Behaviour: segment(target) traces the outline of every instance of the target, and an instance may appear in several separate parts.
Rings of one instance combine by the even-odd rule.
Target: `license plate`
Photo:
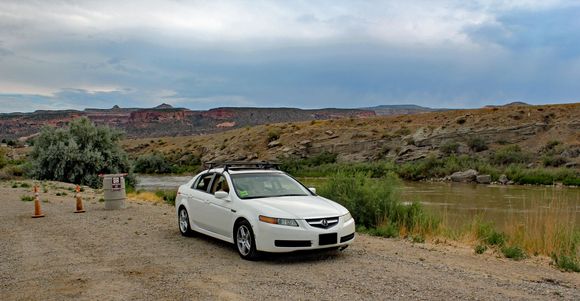
[[[336,244],[337,242],[337,233],[330,233],[326,234],[320,234],[319,237],[319,245],[327,245]]]

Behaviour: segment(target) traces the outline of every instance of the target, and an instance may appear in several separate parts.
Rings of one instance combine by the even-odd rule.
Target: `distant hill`
[[[431,112],[444,111],[448,109],[435,109],[411,104],[407,105],[406,103],[402,105],[381,105],[372,107],[362,108],[361,109],[374,111],[378,115],[384,116],[387,115],[392,115],[413,114]]]
[[[544,164],[539,160],[545,153],[545,147],[557,141],[558,146],[551,151],[565,158],[573,169],[580,165],[580,103],[555,105],[488,108],[461,110],[452,110],[406,115],[380,116],[359,119],[345,118],[307,122],[278,123],[231,130],[202,136],[182,137],[166,137],[159,139],[128,139],[123,142],[124,148],[134,157],[153,152],[160,152],[174,160],[193,154],[203,161],[252,160],[274,160],[285,157],[306,158],[326,152],[336,153],[341,162],[365,162],[377,160],[393,160],[397,162],[406,162],[431,157],[439,157],[445,152],[441,147],[452,142],[458,145],[456,152],[460,155],[470,155],[475,153],[469,146],[474,136],[483,141],[487,148],[477,153],[482,156],[490,156],[507,145],[518,144],[522,150],[533,153],[537,164]],[[268,139],[270,133],[277,133],[275,142]]]
[[[502,105],[490,105],[484,106],[488,108],[501,107],[507,107],[524,106],[532,106],[529,104],[524,102],[518,101],[514,101],[516,102],[512,102]]]
[[[164,103],[153,108],[122,108],[116,105],[110,109],[104,109],[88,108],[82,111],[76,110],[40,110],[30,113],[14,113],[0,114],[0,139],[10,140],[15,139],[24,140],[38,133],[43,126],[51,126],[60,127],[64,126],[73,119],[85,116],[97,124],[106,125],[124,130],[129,138],[195,135],[223,131],[230,128],[237,128],[270,123],[349,118],[367,117],[376,115],[375,111],[360,109],[311,109],[307,110],[295,108],[251,108],[227,107],[211,109],[206,111],[196,111],[183,108],[176,108]]]

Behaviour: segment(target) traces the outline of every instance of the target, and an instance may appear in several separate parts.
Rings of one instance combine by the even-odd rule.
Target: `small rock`
[[[309,146],[313,143],[312,142],[311,140],[302,140],[304,141],[300,141],[299,144],[305,146]]]
[[[455,182],[470,182],[475,181],[476,177],[478,174],[477,170],[470,169],[463,172],[456,172],[451,175],[451,180]]]
[[[326,133],[329,137],[330,136],[334,135],[334,132],[330,130],[326,130],[328,131],[325,131],[325,135]]]
[[[498,180],[498,181],[500,184],[505,185],[507,184],[509,180],[508,179],[506,175],[505,174],[501,174]]]
[[[277,140],[273,141],[269,143],[268,144],[268,148],[272,148],[277,147],[281,145],[281,142]]]
[[[569,162],[563,165],[565,166],[563,167],[568,168],[574,168],[578,167],[578,163],[576,162]]]
[[[507,182],[507,185],[511,185],[515,184],[515,182],[511,180]]]
[[[476,178],[477,183],[482,184],[490,184],[491,182],[491,176],[489,175],[477,175]]]

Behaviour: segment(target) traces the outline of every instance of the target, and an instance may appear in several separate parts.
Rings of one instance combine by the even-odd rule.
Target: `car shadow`
[[[287,253],[269,253],[261,252],[259,258],[255,261],[270,264],[296,264],[308,262],[312,262],[332,260],[340,260],[346,258],[349,252],[347,251],[341,251],[336,248],[328,248],[330,249],[309,250],[289,252]],[[239,256],[234,245],[224,241],[204,234],[196,233],[193,237],[188,238],[209,244],[229,252],[237,257]],[[178,231],[176,234],[180,235]]]

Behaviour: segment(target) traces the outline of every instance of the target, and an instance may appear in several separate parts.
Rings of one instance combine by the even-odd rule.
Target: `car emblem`
[[[322,219],[321,221],[321,225],[325,227],[329,226],[328,225],[328,221],[326,219]]]

